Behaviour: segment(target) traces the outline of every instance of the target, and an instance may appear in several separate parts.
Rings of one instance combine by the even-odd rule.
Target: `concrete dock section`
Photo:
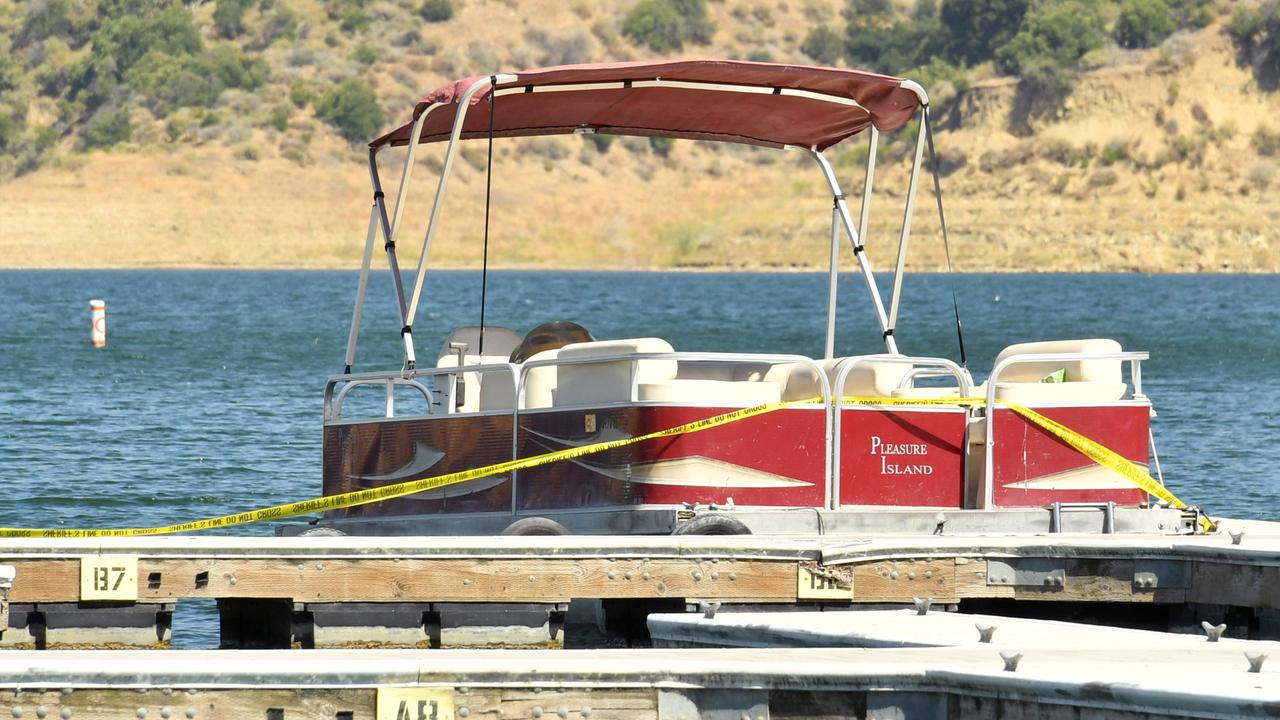
[[[1243,658],[1244,654],[1262,654],[1280,659],[1280,642],[1233,639],[1213,632],[1213,625],[1196,635],[1152,631],[1069,622],[929,610],[921,615],[920,609],[876,610],[845,612],[713,612],[709,607],[706,613],[650,614],[647,624],[655,647],[779,648],[907,648],[982,647],[1021,652],[1035,651],[1054,652],[1094,651],[1103,654],[1112,650],[1121,653],[1131,650],[1160,651],[1191,657],[1204,657],[1209,650]]]
[[[1204,646],[1200,652],[1180,652],[1163,647],[1049,649],[1029,646],[1014,671],[995,646],[898,649],[628,650],[258,651],[100,652],[70,651],[52,655],[22,650],[0,655],[0,711],[13,717],[112,718],[340,718],[354,720],[390,718],[517,718],[711,720],[750,718],[862,718],[912,720],[1066,718],[1272,718],[1280,707],[1280,674],[1269,666],[1254,674],[1237,646]]]

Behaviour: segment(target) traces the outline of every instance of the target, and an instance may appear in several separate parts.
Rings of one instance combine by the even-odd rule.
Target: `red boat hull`
[[[339,517],[485,512],[529,513],[690,503],[769,507],[881,506],[959,508],[975,503],[975,494],[966,485],[967,411],[957,407],[888,408],[848,407],[841,409],[838,454],[834,461],[836,499],[827,498],[827,414],[821,406],[784,409],[674,437],[651,440],[503,475],[482,478],[402,498],[330,513]],[[635,437],[728,412],[730,408],[645,405],[596,409],[538,410],[521,413],[514,439],[512,415],[453,415],[332,424],[325,428],[324,493],[329,495],[434,476],[606,441]],[[992,499],[995,507],[1034,507],[1056,502],[1115,502],[1134,506],[1148,500],[1145,493],[1007,408],[996,408]],[[1144,466],[1148,459],[1148,405],[1132,403],[1042,409],[1042,413]],[[969,464],[982,462],[983,446],[972,445]]]

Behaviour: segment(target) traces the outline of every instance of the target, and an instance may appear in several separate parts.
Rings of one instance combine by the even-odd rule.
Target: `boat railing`
[[[457,410],[456,398],[460,387],[458,380],[461,375],[501,372],[510,376],[513,387],[516,382],[516,366],[510,363],[480,364],[460,367],[426,368],[414,369],[410,375],[400,370],[345,374],[332,377],[327,381],[324,393],[324,422],[334,422],[341,419],[345,402],[352,391],[362,387],[381,386],[385,389],[385,409],[382,417],[389,418],[396,416],[395,401],[395,388],[400,387],[409,387],[420,393],[426,402],[425,412],[411,415],[420,415],[450,414]],[[424,378],[430,381],[430,386],[423,382]]]
[[[653,353],[624,353],[589,357],[555,358],[525,362],[520,367],[516,396],[523,410],[531,409],[523,406],[522,400],[530,371],[543,367],[560,367],[574,365],[598,365],[622,362],[629,362],[628,399],[619,402],[630,404],[637,402],[639,385],[639,363],[643,361],[673,361],[677,363],[700,363],[717,364],[758,363],[772,365],[792,364],[802,368],[813,375],[816,385],[820,390],[821,404],[825,406],[832,402],[831,386],[826,373],[818,361],[803,355],[700,352],[657,352]],[[566,408],[574,406],[566,404],[555,407]],[[588,403],[592,407],[599,407],[599,403]],[[755,382],[750,379],[736,382]]]
[[[840,497],[840,484],[842,456],[841,443],[843,414],[840,410],[843,405],[841,398],[851,373],[858,368],[874,362],[906,365],[910,366],[897,383],[899,389],[911,388],[916,377],[951,377],[956,380],[958,397],[968,397],[972,390],[972,380],[968,371],[949,359],[933,357],[916,357],[897,354],[878,354],[844,358],[837,367],[833,387],[837,389],[835,408],[832,414],[832,437],[828,445],[833,469],[828,495],[832,500],[831,509],[837,509],[842,505]]]
[[[985,507],[994,507],[994,466],[993,461],[996,438],[994,430],[995,408],[1000,404],[997,396],[999,377],[1010,367],[1032,363],[1060,363],[1086,361],[1116,361],[1129,364],[1132,386],[1131,400],[1146,401],[1142,386],[1141,362],[1149,358],[1149,353],[1141,351],[1095,353],[1084,352],[1050,353],[1035,353],[1011,355],[997,362],[987,380],[984,409],[986,426],[985,433],[983,500]]]

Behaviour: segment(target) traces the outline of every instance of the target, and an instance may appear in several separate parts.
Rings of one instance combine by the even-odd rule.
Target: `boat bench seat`
[[[857,358],[853,356],[829,361],[830,365],[826,367],[833,390],[843,397],[894,397],[903,379],[913,369],[910,364],[873,360],[862,360],[849,372],[843,388],[835,388],[839,373],[844,364]]]
[[[550,360],[583,360],[620,356],[624,359],[572,363],[530,368],[526,373],[523,400],[523,408],[565,407],[630,402],[655,402],[698,405],[747,406],[776,402],[782,399],[782,384],[763,377],[769,363],[684,363],[664,358],[625,359],[627,355],[674,353],[671,343],[659,338],[633,338],[570,344],[534,355],[527,362]]]
[[[732,380],[738,383],[769,383],[780,387],[780,401],[796,401],[822,397],[823,387],[815,369],[807,363],[795,362],[768,363],[751,361],[710,363],[695,361],[681,364],[679,374],[682,379],[709,379]],[[898,385],[910,369],[910,365],[872,360],[866,360],[859,363],[848,375],[841,395],[863,397],[890,397],[899,392]],[[842,357],[815,361],[827,378],[828,386],[834,388],[840,369],[850,358]]]
[[[637,401],[644,402],[681,403],[726,406],[752,406],[778,402],[782,399],[781,390],[778,384],[767,381],[729,381],[686,379],[673,379],[658,383],[643,383],[637,386]]]
[[[495,370],[484,372],[462,372],[460,378],[464,385],[464,402],[456,409],[460,412],[473,412],[492,409],[510,409],[514,400],[514,386],[509,372]],[[504,355],[486,355],[482,356],[467,354],[463,356],[463,366],[505,364],[509,359]],[[441,356],[437,362],[436,368],[454,368],[458,366],[458,356],[452,353]],[[436,382],[443,382],[442,377]]]
[[[1128,384],[1123,381],[1121,360],[1083,360],[1056,362],[1028,362],[1009,366],[997,379],[994,400],[1032,406],[1046,406],[1081,403],[1112,403],[1122,400],[1129,391]],[[1117,353],[1122,351],[1121,343],[1110,339],[1081,339],[1022,343],[1008,346],[996,357],[995,366],[1012,355],[1062,353]],[[970,423],[969,443],[981,446],[986,440],[986,420],[975,416]],[[976,397],[987,397],[988,384],[984,383],[973,390]],[[1063,370],[1063,380],[1059,382],[1044,382],[1046,377]]]
[[[996,400],[1030,405],[1090,402],[1114,402],[1122,399],[1128,391],[1128,385],[1122,380],[1122,360],[1092,360],[1082,359],[1077,361],[1033,362],[1015,364],[1002,371],[996,382]],[[1120,343],[1111,339],[1081,339],[1022,343],[1008,346],[996,357],[995,365],[1013,355],[1063,353],[1118,353],[1122,351]],[[1062,382],[1044,382],[1045,378],[1061,370],[1063,374]]]
[[[455,343],[466,344],[462,362],[463,366],[504,364],[509,362],[509,356],[522,340],[522,335],[509,328],[498,326],[486,326],[483,330],[485,355],[475,353],[480,347],[481,331],[480,326],[459,326],[454,328],[442,343],[436,364],[437,368],[458,368],[458,353],[450,346]],[[464,403],[456,408],[460,412],[472,412],[495,409],[510,409],[514,401],[514,386],[509,373],[498,371],[486,372],[463,372],[460,377],[464,386]]]
[[[633,374],[635,385],[663,382],[675,378],[678,363],[674,360],[655,358],[636,360],[620,360],[574,364],[563,364],[556,367],[557,378],[552,395],[553,405],[558,406],[593,404],[632,401]],[[568,344],[559,349],[557,357],[561,361],[656,353],[675,352],[669,342],[659,338],[633,338]]]
[[[755,405],[769,402],[796,401],[821,396],[822,390],[814,369],[804,364],[793,362],[739,361],[727,360],[705,361],[680,361],[675,383],[703,383],[699,386],[687,385],[697,402],[713,402],[720,396],[727,400],[736,394],[741,397],[735,404]],[[717,387],[710,383],[723,383]]]

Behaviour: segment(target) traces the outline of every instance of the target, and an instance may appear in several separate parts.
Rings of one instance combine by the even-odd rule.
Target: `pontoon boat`
[[[692,60],[567,66],[466,78],[438,88],[415,106],[410,121],[372,142],[369,149],[372,206],[344,373],[330,379],[325,390],[323,488],[326,495],[402,482],[641,435],[745,408],[782,407],[697,432],[639,442],[551,464],[467,480],[397,499],[331,512],[321,523],[348,532],[366,534],[586,533],[951,532],[1027,531],[1190,532],[1195,514],[1159,506],[1117,466],[1100,464],[1015,408],[1026,407],[1107,448],[1145,475],[1151,459],[1150,402],[1143,393],[1140,366],[1147,353],[1123,350],[1113,339],[1087,339],[1013,344],[1000,353],[984,384],[976,385],[967,367],[949,359],[900,353],[895,336],[913,208],[930,137],[926,91],[910,80],[851,70],[733,61]],[[584,132],[686,139],[770,147],[808,154],[825,180],[832,202],[825,356],[681,352],[654,330],[654,337],[595,338],[567,318],[545,318],[550,325],[520,330],[492,325],[447,328],[447,339],[422,363],[416,340],[426,270],[460,142]],[[880,134],[900,128],[919,117],[890,299],[883,301],[864,247]],[[400,314],[403,355],[390,371],[352,373],[372,254],[379,240],[386,250]],[[846,241],[865,285],[885,348],[883,354],[835,357],[837,266]],[[395,250],[415,216],[405,202],[419,144],[448,143],[412,285],[403,284]],[[859,215],[855,219],[825,151],[862,133],[869,146]],[[379,158],[396,146],[406,148],[394,206],[382,194]],[[387,395],[376,413],[357,414],[347,402],[352,392],[372,388]]]

